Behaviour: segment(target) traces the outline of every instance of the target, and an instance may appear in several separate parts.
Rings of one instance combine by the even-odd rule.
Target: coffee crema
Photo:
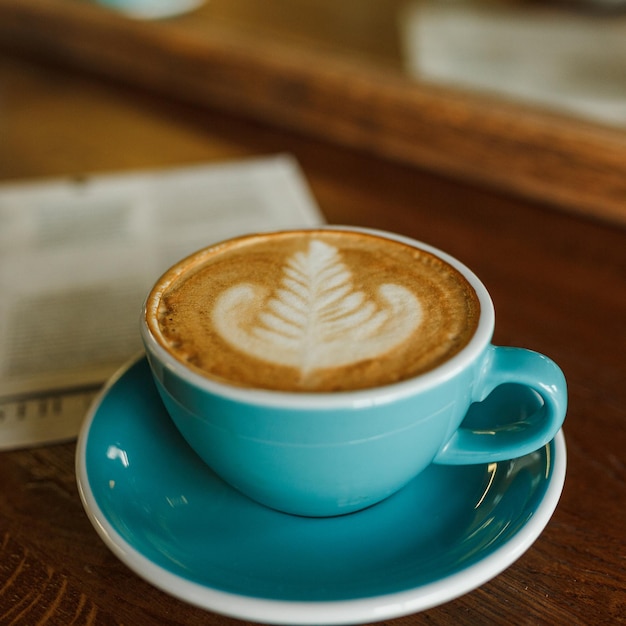
[[[371,234],[338,230],[307,230],[254,235],[231,240],[202,250],[177,264],[162,277],[148,297],[146,309],[148,328],[160,344],[177,359],[208,378],[238,386],[275,390],[309,392],[342,391],[376,387],[402,381],[433,369],[459,352],[471,339],[478,325],[481,305],[473,288],[460,272],[431,253],[400,242]]]

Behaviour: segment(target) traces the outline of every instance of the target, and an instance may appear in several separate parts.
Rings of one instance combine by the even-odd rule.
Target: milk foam
[[[267,289],[253,284],[243,283],[230,287],[219,296],[212,313],[213,322],[221,337],[236,350],[261,360],[298,369],[303,381],[317,369],[345,366],[383,355],[405,341],[420,326],[422,309],[418,300],[408,289],[391,283],[378,286],[378,301],[370,298],[363,292],[354,289],[351,272],[342,261],[340,251],[334,246],[312,239],[306,252],[297,252],[288,259],[283,267],[281,284],[268,298]]]
[[[256,235],[232,240],[201,251],[173,267],[159,281],[148,298],[147,321],[154,336],[175,358],[206,377],[238,386],[291,391],[330,391],[359,389],[384,385],[419,375],[447,361],[466,346],[476,330],[481,308],[475,291],[460,272],[435,255],[412,246],[370,234],[336,230],[317,230]]]

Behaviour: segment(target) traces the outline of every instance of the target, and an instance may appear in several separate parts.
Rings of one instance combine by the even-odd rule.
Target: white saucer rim
[[[518,532],[502,546],[481,560],[454,574],[408,590],[370,597],[331,601],[291,601],[252,597],[219,590],[187,580],[154,563],[126,541],[108,521],[98,504],[89,483],[86,466],[86,448],[91,425],[109,390],[145,355],[141,354],[120,368],[107,383],[93,402],[79,432],[76,453],[76,476],[79,494],[86,513],[99,536],[107,546],[122,562],[143,579],[168,594],[203,609],[240,619],[269,624],[354,624],[390,619],[426,610],[452,600],[481,586],[505,570],[526,552],[539,536],[550,520],[559,501],[564,486],[567,462],[567,453],[563,429],[559,431],[554,440],[554,456],[551,475],[544,495],[531,517]]]

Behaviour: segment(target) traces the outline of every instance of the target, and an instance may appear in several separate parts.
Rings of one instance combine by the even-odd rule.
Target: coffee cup
[[[153,20],[171,17],[186,13],[195,9],[204,3],[204,0],[95,0],[100,4],[106,7],[120,12],[132,18]]]
[[[567,401],[566,383],[560,368],[547,357],[527,349],[493,346],[494,308],[486,288],[470,270],[453,257],[426,244],[386,232],[350,227],[328,227],[244,236],[205,248],[174,265],[158,280],[146,299],[141,321],[141,334],[157,389],[175,425],[194,451],[225,481],[255,501],[287,513],[317,517],[350,513],[380,502],[403,487],[430,464],[469,464],[498,462],[531,453],[553,439],[563,423]],[[521,415],[507,423],[462,424],[471,404],[483,401],[496,387],[512,382],[533,389],[542,405],[533,415]]]

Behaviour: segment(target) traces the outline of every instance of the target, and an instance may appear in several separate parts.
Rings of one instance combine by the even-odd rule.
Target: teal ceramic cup
[[[191,11],[203,4],[204,0],[96,0],[98,4],[120,12],[130,17],[137,19],[158,19],[171,17]]]
[[[491,343],[494,326],[494,308],[486,288],[470,270],[454,258],[427,245],[389,233],[354,228],[350,230],[398,241],[431,253],[458,270],[472,286],[480,303],[480,316],[474,334],[462,350],[436,368],[398,383],[351,391],[329,392],[295,392],[239,387],[204,376],[171,355],[155,337],[148,319],[154,314],[147,300],[141,320],[141,334],[157,389],[173,422],[191,447],[223,480],[259,503],[287,513],[317,517],[350,513],[378,503],[397,491],[432,463],[456,465],[497,462],[526,455],[545,445],[557,434],[565,417],[567,401],[566,381],[559,367],[547,357],[527,349],[495,346]],[[511,409],[512,421],[498,418],[498,423],[462,423],[471,405],[484,400],[499,384],[514,383],[533,389],[541,407],[531,415]]]

